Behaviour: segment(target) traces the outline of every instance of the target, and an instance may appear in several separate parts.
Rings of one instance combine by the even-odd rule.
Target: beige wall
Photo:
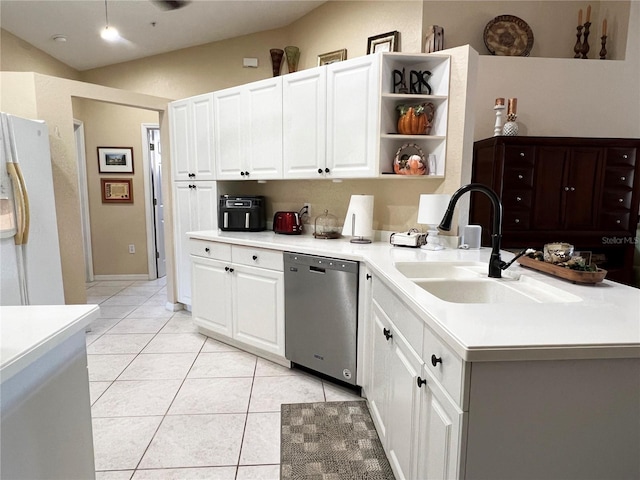
[[[543,1],[439,1],[425,0],[424,5],[424,26],[439,25],[444,27],[445,48],[469,44],[482,55],[490,55],[483,41],[484,29],[488,22],[500,15],[514,15],[525,21],[530,27],[534,37],[534,42],[530,57],[573,58],[579,9],[583,9],[583,22],[585,21],[587,5],[591,5],[590,50],[588,55],[590,59],[597,59],[601,46],[600,41],[603,17],[608,19],[607,59],[620,60],[625,59],[630,1],[598,1],[592,0],[585,2],[551,0]]]
[[[93,271],[95,275],[111,275],[148,274],[144,178],[141,123],[159,123],[157,112],[109,104],[83,99],[74,99],[73,105],[74,117],[84,123],[86,153],[85,151],[93,263]],[[133,148],[134,174],[100,174],[98,170],[97,151],[98,146],[124,146]],[[133,204],[108,204],[102,203],[100,180],[106,178],[133,179]],[[135,245],[135,254],[128,253],[129,244]]]
[[[43,74],[64,78],[79,80],[79,72],[56,59],[3,29],[0,29],[0,71],[27,72],[37,72]]]

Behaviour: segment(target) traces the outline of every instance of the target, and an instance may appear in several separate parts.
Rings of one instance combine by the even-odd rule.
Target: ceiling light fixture
[[[105,0],[105,26],[100,35],[104,40],[112,42],[117,40],[119,38],[119,34],[116,28],[109,26],[107,0]]]

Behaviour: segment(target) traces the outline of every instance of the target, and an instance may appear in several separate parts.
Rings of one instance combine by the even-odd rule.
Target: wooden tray
[[[538,260],[536,260],[526,256],[522,256],[517,260],[521,265],[527,267],[576,283],[593,284],[598,283],[603,281],[608,271],[599,268],[596,272],[591,272],[575,270]]]

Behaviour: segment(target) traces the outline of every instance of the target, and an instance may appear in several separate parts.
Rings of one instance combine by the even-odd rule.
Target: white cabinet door
[[[232,287],[229,263],[218,260],[192,256],[193,301],[192,317],[195,324],[215,332],[232,337],[232,314],[231,301]]]
[[[191,99],[191,132],[193,136],[192,164],[191,169],[195,176],[191,179],[198,180],[214,180],[215,176],[213,142],[214,129],[213,110],[213,93],[198,96]]]
[[[284,272],[233,264],[233,300],[234,338],[247,344],[283,357],[285,352],[284,331]]]
[[[399,332],[393,332],[392,351],[389,361],[389,398],[388,407],[389,411],[388,432],[388,456],[397,479],[416,479],[417,464],[417,443],[420,397],[420,389],[416,383],[423,363]]]
[[[244,157],[248,179],[254,180],[273,179],[282,179],[283,134],[282,119],[282,76],[251,83],[243,87],[244,103],[243,111],[245,126],[245,150]]]
[[[169,106],[169,114],[172,162],[173,166],[173,180],[211,180],[215,179],[213,148],[213,94],[206,94],[173,102]]]
[[[377,176],[377,161],[379,139],[380,67],[380,55],[368,55],[344,62],[337,62],[327,66],[327,166],[330,176],[337,178],[372,177]]]
[[[242,86],[219,91],[214,93],[214,144],[216,175],[219,180],[238,180],[244,178],[245,166],[243,153],[244,145],[243,134],[244,130],[242,104]]]
[[[178,297],[178,301],[187,305],[192,305],[191,292],[191,264],[186,233],[190,231],[203,230],[212,230],[217,228],[217,189],[216,182],[174,182],[174,209],[176,274]]]
[[[325,175],[326,161],[326,67],[317,67],[283,76],[283,146],[284,178],[321,178]]]
[[[390,380],[390,373],[389,362],[391,354],[391,338],[392,333],[386,316],[374,300],[371,315],[371,325],[369,343],[368,373],[368,389],[365,391],[372,417],[382,444],[385,446],[388,433],[388,395]]]
[[[458,479],[460,474],[459,462],[461,448],[461,430],[465,414],[449,399],[425,366],[422,371],[421,377],[427,382],[421,388],[420,413],[418,435],[418,467],[417,478],[440,480],[449,480]]]
[[[278,77],[220,91],[214,93],[215,153],[217,179],[222,180],[238,180],[247,179],[251,180],[276,179],[282,178],[282,79]]]
[[[191,141],[191,134],[189,122],[190,99],[186,99],[169,103],[170,142],[171,144],[171,156],[173,168],[173,180],[188,180],[191,172],[189,161],[192,155],[191,150],[192,146]]]

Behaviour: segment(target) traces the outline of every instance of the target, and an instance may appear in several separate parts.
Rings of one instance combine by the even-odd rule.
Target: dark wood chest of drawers
[[[579,250],[591,250],[601,266],[610,271],[607,278],[630,284],[633,279],[633,261],[640,196],[640,140],[566,137],[507,137],[501,136],[475,142],[472,181],[485,184],[497,192],[503,203],[503,248],[541,248],[546,242],[569,241]],[[483,245],[490,245],[492,211],[487,197],[474,191],[471,196],[470,223],[483,226]]]

